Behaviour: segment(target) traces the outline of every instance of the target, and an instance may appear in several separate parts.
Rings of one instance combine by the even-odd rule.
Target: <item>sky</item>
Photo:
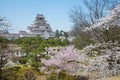
[[[4,17],[11,22],[12,26],[10,30],[10,32],[14,33],[18,33],[18,32],[23,30],[27,31],[27,26],[29,26],[34,23],[32,22],[35,20],[36,14],[42,14],[44,15],[46,20],[51,26],[51,27],[53,30],[54,31],[58,29],[59,30],[67,31],[71,30],[72,24],[70,20],[69,14],[71,9],[76,6],[84,6],[82,0],[0,0],[0,16]]]

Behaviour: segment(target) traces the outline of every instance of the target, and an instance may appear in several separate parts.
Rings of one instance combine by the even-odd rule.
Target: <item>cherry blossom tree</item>
[[[90,33],[90,35],[91,33],[93,37],[96,38],[97,41],[101,43],[102,43],[106,42],[105,37],[106,36],[108,37],[106,38],[111,38],[110,34],[111,33],[106,31],[113,27],[120,26],[119,21],[120,23],[120,4],[117,5],[117,6],[108,11],[108,13],[105,17],[99,18],[101,19],[96,20],[96,22],[89,27],[84,28],[83,32],[85,32],[89,31]],[[105,36],[102,32],[104,31],[106,35]],[[113,42],[114,44],[114,41]]]
[[[50,57],[52,58],[48,60],[44,59],[41,60],[44,65],[48,68],[48,67],[52,67],[56,70],[57,74],[56,80],[57,78],[58,80],[58,75],[60,71],[65,70],[69,70],[67,71],[71,70],[74,71],[76,67],[77,69],[78,65],[76,64],[78,59],[79,55],[78,51],[75,49],[74,50],[74,46],[67,46],[69,47],[61,48],[56,54],[56,50],[55,53],[52,51],[54,50],[49,50],[49,56],[51,54],[55,54],[54,55]]]
[[[104,74],[105,77],[105,71],[110,72],[112,70],[114,71],[112,72],[117,72],[119,70],[119,66],[120,66],[118,57],[120,57],[119,54],[119,50],[118,52],[119,46],[118,48],[119,44],[120,43],[116,42],[116,38],[113,42],[110,34],[112,34],[111,32],[107,33],[105,34],[107,35],[100,34],[103,32],[101,31],[110,30],[112,29],[110,28],[115,29],[113,28],[118,27],[120,28],[120,5],[119,3],[116,7],[110,10],[108,15],[96,21],[96,23],[92,25],[91,26],[90,28],[86,28],[85,31],[90,31],[94,33],[94,34],[98,39],[101,44],[105,49],[106,50],[103,55],[96,57],[96,59],[94,59],[94,62],[89,62],[93,64],[91,65],[95,67],[91,68],[92,69],[97,69],[99,67],[100,69]],[[104,37],[105,36],[109,36],[107,37],[111,38],[109,42],[106,43]],[[114,34],[111,36],[116,36],[115,32],[116,33],[113,29],[114,33],[113,31]],[[119,34],[116,35],[119,36]]]
[[[104,29],[102,28],[106,28],[111,27],[108,25],[117,25],[120,18],[120,5],[119,3],[116,7],[108,11],[108,15],[104,17],[99,19],[100,20],[96,20],[95,24],[91,25],[91,27],[90,28],[86,28],[86,30],[90,30],[95,28],[98,27]]]

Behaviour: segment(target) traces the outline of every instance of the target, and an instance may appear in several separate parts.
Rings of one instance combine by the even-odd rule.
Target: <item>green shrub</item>
[[[59,72],[58,78],[60,79],[64,79],[67,75],[65,71],[60,71],[62,72]]]
[[[48,80],[56,80],[56,75],[57,74],[53,73],[52,74],[51,73],[47,79]]]
[[[64,71],[62,71],[59,73],[58,80],[89,80],[89,76],[76,75],[75,76],[66,74],[66,72]],[[56,73],[53,73],[48,76],[50,77],[46,79],[48,80],[56,80]]]
[[[18,80],[18,75],[15,73],[17,72],[13,70],[15,69],[11,70],[13,69],[4,69],[2,72],[2,76],[1,80]]]
[[[74,80],[74,77],[70,75],[67,75],[65,71],[61,71],[60,73],[59,71],[58,80]],[[56,73],[52,73],[52,75],[51,73],[47,79],[48,80],[56,80],[57,73],[56,75]]]
[[[27,58],[23,57],[24,58],[20,58],[19,61],[21,64],[26,64],[27,62]]]
[[[82,49],[88,45],[96,43],[92,40],[90,40],[92,39],[87,37],[81,38],[82,37],[77,37],[73,40],[74,46],[78,49]]]
[[[66,80],[75,80],[73,76],[69,75],[68,75],[63,79]]]
[[[78,75],[73,77],[75,78],[72,80],[89,80],[89,77],[88,76]]]
[[[34,69],[38,70],[38,68],[42,66],[41,62],[32,62],[31,65]]]
[[[16,72],[17,72],[22,68],[18,66],[15,66],[8,69]]]
[[[29,71],[25,71],[22,77],[22,80],[35,80],[36,79],[35,75],[32,71],[28,70]]]

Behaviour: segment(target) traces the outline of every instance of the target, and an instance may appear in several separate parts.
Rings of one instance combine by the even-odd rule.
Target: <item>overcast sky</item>
[[[82,0],[0,0],[0,16],[6,17],[12,24],[11,30],[10,32],[18,33],[20,31],[18,30],[23,30],[27,31],[27,26],[31,25],[35,19],[37,13],[38,14],[43,14],[48,22],[51,26],[54,31],[57,29],[61,30],[68,31],[71,29],[72,23],[70,21],[69,14],[68,14],[73,7],[76,6],[83,6]]]

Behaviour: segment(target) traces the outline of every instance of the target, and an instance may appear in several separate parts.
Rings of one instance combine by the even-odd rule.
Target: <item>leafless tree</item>
[[[98,20],[103,17],[107,14],[107,10],[114,7],[117,3],[118,2],[120,1],[118,0],[83,0],[83,2],[87,9],[87,10],[86,12],[88,13],[83,12],[85,10],[82,10],[82,7],[76,7],[71,10],[70,14],[70,18],[73,24],[72,31],[72,32],[74,35],[75,36],[80,36],[81,34],[81,33],[85,27],[89,27],[93,24]]]
[[[75,36],[79,35],[84,28],[84,27],[89,26],[90,26],[90,23],[88,21],[88,16],[85,15],[85,14],[80,7],[75,7],[71,10],[70,17],[73,24],[73,28],[71,29],[74,31],[72,31],[74,35],[77,35]],[[79,34],[78,35],[78,33],[79,33]]]
[[[2,79],[2,68],[6,63],[8,59],[5,54],[7,50],[7,46],[8,42],[7,39],[5,39],[1,37],[0,38],[0,79]],[[0,15],[0,35],[1,33],[4,34],[8,33],[9,28],[11,27],[11,23],[4,17],[1,17]],[[8,53],[8,52],[7,51],[7,53]]]
[[[0,32],[4,33],[8,33],[8,31],[12,25],[11,24],[5,17],[1,17],[0,15]]]

